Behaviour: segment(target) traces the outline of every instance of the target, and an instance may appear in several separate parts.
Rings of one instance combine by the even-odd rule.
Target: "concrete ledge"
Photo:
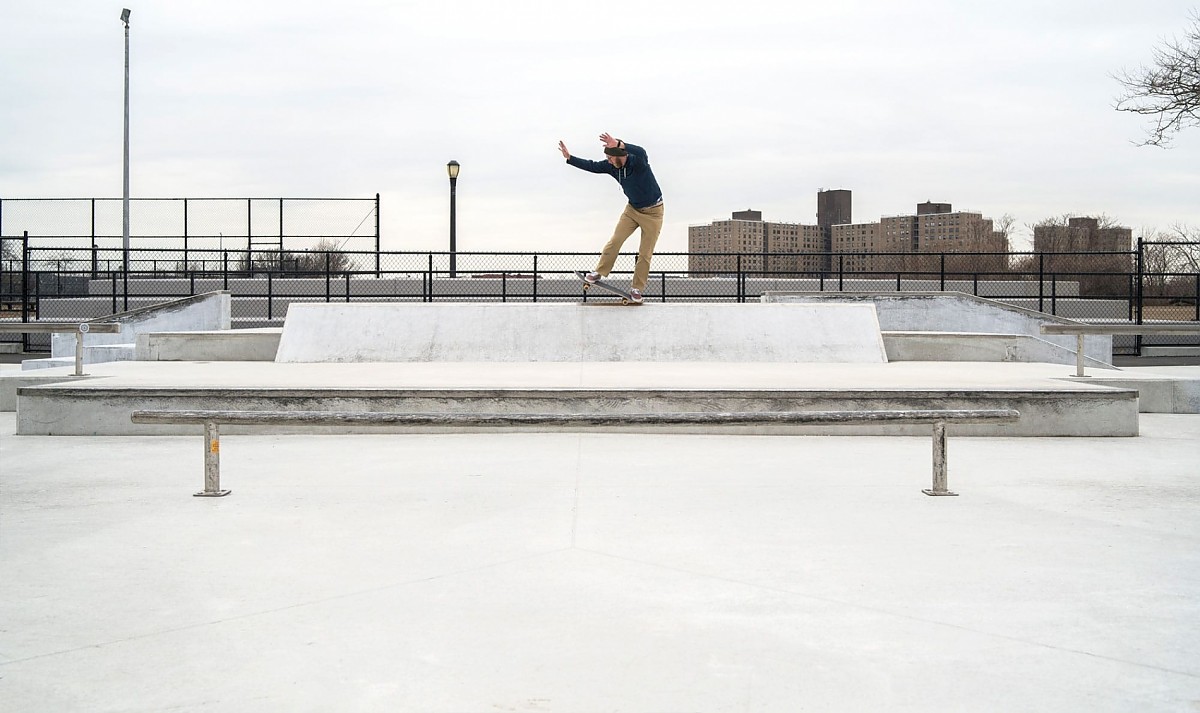
[[[1104,386],[1137,391],[1140,413],[1200,414],[1200,378],[1189,378],[1169,375],[1157,376],[1145,374],[1132,374],[1125,370],[1092,373],[1088,378],[1089,382]]]
[[[159,332],[137,335],[136,357],[137,361],[274,361],[282,334],[282,327],[253,329],[182,332]]]
[[[181,425],[131,423],[131,413],[143,410],[197,410],[211,408],[251,411],[293,410],[419,413],[583,413],[619,415],[645,413],[968,409],[1016,409],[1022,416],[1014,425],[950,425],[952,434],[990,436],[1136,436],[1138,432],[1138,400],[1136,391],[1090,387],[1073,391],[985,390],[809,390],[513,389],[156,389],[77,387],[60,385],[19,390],[18,433],[24,435],[175,435],[195,432]],[[655,432],[856,435],[917,435],[927,432],[921,427],[897,425],[824,426],[794,425],[664,427],[632,425],[597,427],[600,432]],[[340,423],[270,427],[269,432],[287,433],[459,432],[453,426],[435,427]],[[255,426],[239,426],[231,432],[263,432]],[[551,426],[531,426],[536,430],[561,430]]]
[[[622,307],[608,300],[584,304],[458,303],[450,304],[394,304],[348,303],[293,304],[289,311],[276,358],[276,362],[602,362],[625,361],[670,362],[786,362],[885,363],[886,356],[873,305],[662,304]]]
[[[94,377],[84,376],[74,376],[72,362],[70,371],[65,369],[54,373],[49,373],[45,370],[27,371],[15,370],[0,372],[0,412],[14,412],[17,408],[17,393],[19,388],[75,381]]]
[[[1074,364],[1076,360],[1075,351],[1040,338],[1022,334],[991,334],[966,332],[884,331],[883,337],[889,361],[960,361]],[[1112,365],[1085,356],[1087,365],[1096,368],[1113,369]]]
[[[990,334],[1017,334],[1035,337],[1075,352],[1076,340],[1070,336],[1041,335],[1041,326],[1048,324],[1078,324],[1066,319],[1012,305],[1013,299],[1006,303],[962,293],[917,293],[770,293],[763,295],[763,301],[769,303],[852,304],[870,304],[875,305],[881,329],[890,332],[944,332]],[[1084,341],[1084,351],[1088,358],[1107,364],[1112,362],[1112,336],[1090,335]]]

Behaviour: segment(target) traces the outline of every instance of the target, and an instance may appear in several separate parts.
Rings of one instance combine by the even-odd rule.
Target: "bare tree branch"
[[[1152,67],[1142,66],[1133,71],[1122,71],[1112,76],[1125,87],[1125,92],[1118,98],[1114,109],[1154,118],[1154,125],[1141,145],[1168,147],[1175,134],[1186,128],[1200,126],[1200,11],[1192,13],[1192,25],[1181,39],[1164,40],[1162,45],[1154,49]]]

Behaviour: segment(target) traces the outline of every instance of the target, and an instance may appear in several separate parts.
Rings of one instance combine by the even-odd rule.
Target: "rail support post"
[[[219,427],[216,421],[206,421],[204,425],[205,433],[204,445],[205,449],[204,455],[205,489],[194,494],[195,497],[222,497],[230,494],[230,490],[224,490],[220,489],[219,444]]]
[[[1084,345],[1085,335],[1081,331],[1077,336],[1076,367],[1076,372],[1073,376],[1077,378],[1086,378],[1085,369],[1085,358]]]
[[[957,496],[958,494],[948,490],[946,434],[945,423],[940,421],[933,424],[932,433],[933,467],[933,488],[921,490],[927,495],[932,496]]]
[[[83,366],[84,360],[84,338],[90,329],[88,323],[80,323],[76,331],[75,356],[75,376],[84,376]]]

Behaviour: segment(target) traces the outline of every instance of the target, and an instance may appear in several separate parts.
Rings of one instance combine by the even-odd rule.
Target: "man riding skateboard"
[[[610,274],[623,243],[637,229],[641,228],[641,239],[630,292],[631,300],[640,304],[643,300],[643,291],[648,280],[651,257],[663,223],[663,204],[662,193],[651,169],[646,152],[643,148],[614,138],[608,133],[602,133],[599,138],[604,144],[605,161],[592,161],[572,156],[563,142],[559,141],[559,149],[569,165],[594,173],[605,173],[617,180],[629,201],[618,221],[611,238],[605,246],[595,269],[583,278],[592,284]]]

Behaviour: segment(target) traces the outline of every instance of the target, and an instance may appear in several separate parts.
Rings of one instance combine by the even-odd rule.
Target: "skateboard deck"
[[[598,287],[605,291],[621,298],[620,304],[637,306],[643,303],[633,301],[631,295],[626,291],[602,280],[598,280],[594,283],[588,282],[585,278],[586,272],[582,271],[575,271],[575,273],[583,282],[583,288],[586,294],[591,287]]]

